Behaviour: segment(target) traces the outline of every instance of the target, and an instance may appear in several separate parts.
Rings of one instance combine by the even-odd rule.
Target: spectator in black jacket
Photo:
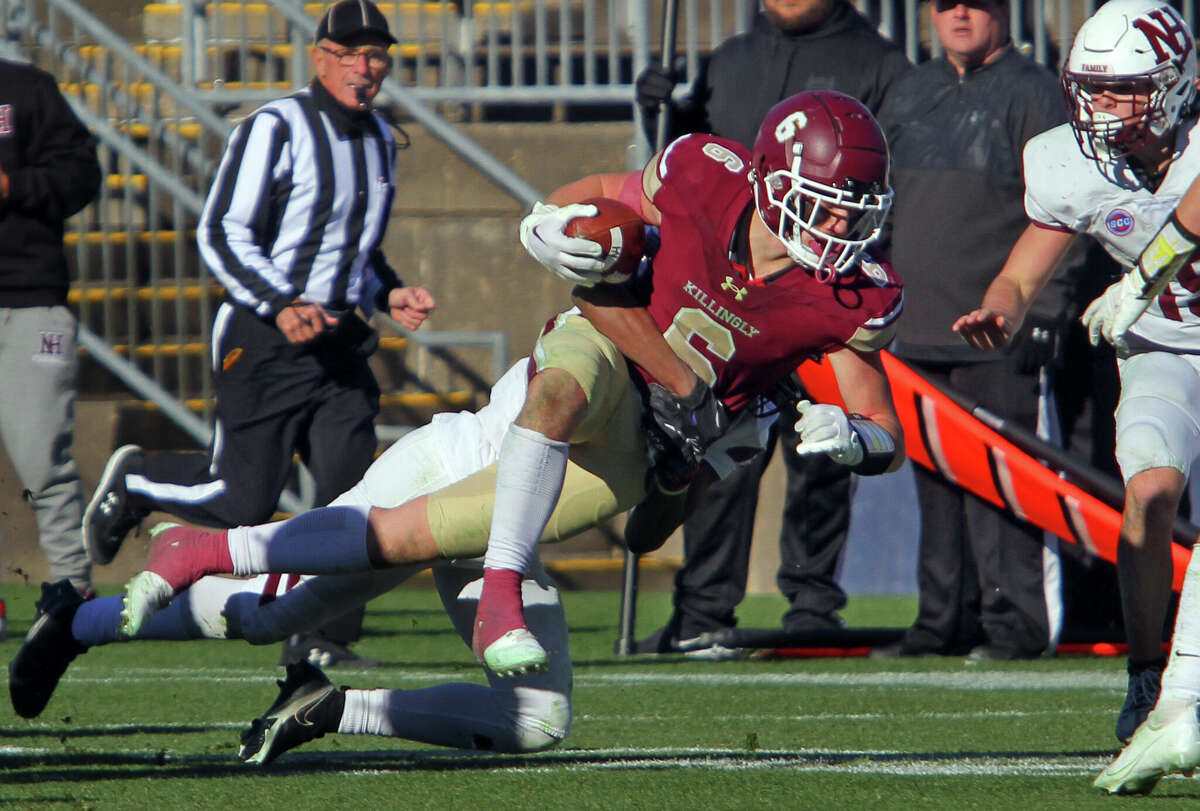
[[[895,79],[910,67],[902,51],[884,38],[845,0],[766,0],[748,32],[725,40],[702,65],[690,98],[670,111],[671,136],[704,130],[752,147],[758,123],[773,104],[797,92],[832,89],[853,96],[875,112]],[[704,505],[684,522],[684,565],[675,578],[674,613],[666,626],[636,646],[642,652],[686,649],[699,634],[735,626],[734,610],[745,594],[759,483],[774,450],[774,433],[766,452],[710,489]],[[838,612],[847,600],[834,576],[849,530],[850,472],[825,456],[799,457],[796,453],[795,419],[789,416],[776,422],[787,470],[787,492],[780,542],[781,564],[776,581],[791,605],[783,620],[784,629],[796,631],[832,629],[842,625]],[[655,132],[659,105],[669,100],[676,76],[656,65],[637,77],[638,103],[645,109],[647,128]],[[729,654],[719,647],[694,651],[695,655],[719,658]]]
[[[891,260],[905,283],[906,310],[893,351],[927,379],[967,393],[990,410],[1033,432],[1039,425],[1039,394],[1045,392],[1047,364],[1055,354],[1065,286],[1039,300],[1040,316],[1028,319],[1024,334],[1003,357],[976,352],[949,329],[958,315],[975,307],[1026,225],[1022,156],[1026,140],[1064,121],[1065,113],[1055,75],[1011,47],[1008,2],[938,0],[931,7],[931,21],[946,55],[922,64],[894,84],[879,114],[891,151],[894,189]],[[874,650],[873,656],[963,655],[989,659],[1032,658],[1051,650],[1062,621],[1053,567],[1043,573],[1043,532],[930,471],[915,467],[921,525],[918,559],[919,613],[900,643]]]
[[[88,204],[98,192],[101,176],[95,140],[67,105],[51,75],[27,65],[0,59],[0,436],[36,516],[40,544],[47,557],[52,580],[67,578],[82,595],[91,592],[90,565],[80,537],[82,490],[72,451],[77,365],[75,315],[67,308],[68,268],[62,245],[65,220]]]

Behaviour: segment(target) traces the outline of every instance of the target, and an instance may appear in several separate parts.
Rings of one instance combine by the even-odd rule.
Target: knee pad
[[[537,752],[553,747],[566,738],[570,730],[572,712],[570,696],[559,692],[525,687],[517,687],[512,690],[516,701],[516,716],[514,725],[516,752]]]
[[[1152,396],[1135,396],[1121,401],[1117,411],[1116,458],[1125,482],[1135,475],[1149,469],[1165,467],[1174,468],[1186,476],[1192,460],[1200,449],[1200,438],[1194,420],[1174,403]]]

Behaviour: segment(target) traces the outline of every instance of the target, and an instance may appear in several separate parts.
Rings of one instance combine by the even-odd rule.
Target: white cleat
[[[168,605],[176,594],[173,589],[163,577],[152,571],[143,571],[136,575],[126,584],[118,632],[122,638],[131,639],[139,636],[156,613]]]
[[[528,673],[542,673],[548,669],[548,658],[546,652],[530,631],[524,628],[518,628],[507,632],[496,640],[484,650],[483,659],[485,665],[498,676],[507,677]]]
[[[1093,786],[1110,794],[1149,794],[1162,777],[1168,774],[1180,773],[1190,777],[1200,762],[1200,705],[1191,703],[1182,708],[1173,707],[1169,710],[1155,709],[1138,728],[1129,742],[1114,761],[1095,779]]]

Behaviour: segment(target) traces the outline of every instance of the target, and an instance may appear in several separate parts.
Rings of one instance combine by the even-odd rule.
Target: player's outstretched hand
[[[988,309],[980,308],[958,318],[951,327],[953,331],[959,334],[967,344],[980,351],[985,351],[998,349],[1006,345],[1012,336],[1013,325],[1006,317]]]
[[[562,207],[536,202],[530,213],[523,218],[520,224],[520,241],[531,256],[556,275],[572,283],[591,287],[600,282],[605,266],[602,245],[592,240],[567,236],[564,231],[568,222],[577,217],[592,217],[599,213],[595,205],[571,204]]]
[[[393,288],[388,294],[389,316],[406,329],[415,330],[423,323],[436,306],[435,300],[431,293],[426,288],[418,286]]]
[[[1088,305],[1081,318],[1083,325],[1087,328],[1090,342],[1097,347],[1102,340],[1107,341],[1119,352],[1127,352],[1128,346],[1125,337],[1128,330],[1147,309],[1152,298],[1141,298],[1143,287],[1136,272],[1128,272],[1121,279],[1108,286],[1105,291]]]
[[[796,453],[801,456],[824,453],[840,464],[851,466],[859,464],[864,459],[864,449],[853,428],[845,411],[836,406],[825,404],[815,404],[806,399],[797,402],[796,407],[799,418],[794,427],[801,439],[796,448]]]

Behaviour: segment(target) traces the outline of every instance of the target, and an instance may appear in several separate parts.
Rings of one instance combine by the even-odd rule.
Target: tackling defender
[[[1131,270],[1089,305],[1082,318],[1094,343],[1107,339],[1116,349],[1122,390],[1116,414],[1116,453],[1126,486],[1118,555],[1118,569],[1129,650],[1129,690],[1115,732],[1129,747],[1094,783],[1112,793],[1149,792],[1162,774],[1200,765],[1200,728],[1196,716],[1200,685],[1200,631],[1185,620],[1185,607],[1200,599],[1200,560],[1193,558],[1181,600],[1168,679],[1162,670],[1161,637],[1171,582],[1171,529],[1190,466],[1200,452],[1200,275],[1193,258],[1200,234],[1200,188],[1189,190],[1200,171],[1200,130],[1196,126],[1196,59],[1194,38],[1177,10],[1159,0],[1110,0],[1080,27],[1061,78],[1072,107],[1070,122],[1030,140],[1025,152],[1026,208],[1031,220],[978,309],[958,319],[952,327],[976,349],[1001,347],[1018,328],[1028,307],[1078,233],[1088,233]]]
[[[886,146],[876,123],[860,104],[836,93],[804,93],[781,102],[765,118],[753,155],[732,142],[695,134],[677,140],[638,174],[592,176],[563,188],[522,223],[523,241],[539,261],[586,284],[601,271],[597,244],[564,236],[565,222],[582,211],[552,205],[606,194],[637,203],[648,223],[658,226],[662,241],[645,275],[626,292],[609,286],[576,292],[582,310],[557,317],[538,340],[523,400],[506,423],[447,454],[471,454],[476,473],[400,503],[369,497],[347,499],[288,521],[215,533],[173,527],[153,539],[146,569],[129,583],[119,618],[108,614],[108,637],[148,635],[198,588],[209,588],[215,573],[301,572],[320,575],[301,586],[316,595],[316,584],[396,578],[418,568],[486,554],[484,582],[474,624],[473,649],[496,676],[550,670],[565,653],[565,636],[547,635],[523,610],[520,584],[536,563],[536,542],[568,537],[637,504],[646,495],[651,468],[641,422],[653,411],[660,440],[683,464],[654,479],[653,489],[687,487],[687,474],[722,428],[725,408],[738,426],[757,421],[759,398],[807,357],[828,353],[852,415],[832,406],[799,404],[800,453],[826,453],[864,473],[882,473],[901,464],[900,428],[876,351],[890,339],[902,300],[898,279],[863,251],[876,238],[890,202]],[[276,703],[244,738],[243,758],[266,760],[314,736],[297,733],[296,713],[331,699],[332,687],[308,671],[294,670]],[[46,653],[53,646],[31,633],[11,670],[39,671],[56,683],[72,657]],[[388,487],[389,468],[404,469],[411,454],[388,452],[367,475]],[[56,618],[70,634],[94,610],[86,603]],[[14,702],[32,689],[29,679],[10,679]],[[320,732],[344,730],[345,718],[320,724]],[[206,620],[218,629],[227,619],[209,609]],[[622,351],[640,366],[632,375]],[[245,634],[228,621],[227,635]]]

